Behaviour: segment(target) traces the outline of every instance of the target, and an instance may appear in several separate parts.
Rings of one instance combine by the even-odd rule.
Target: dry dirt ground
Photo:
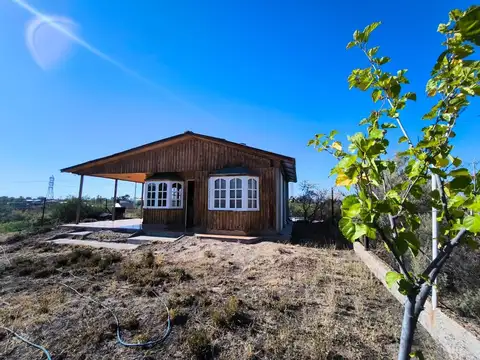
[[[48,244],[43,241],[55,232],[25,238],[0,239],[0,325],[10,328],[47,348],[55,359],[357,359],[394,359],[398,344],[400,328],[401,306],[349,250],[319,249],[265,242],[253,245],[245,245],[186,237],[174,243],[148,245],[128,253]],[[126,348],[116,342],[114,318],[108,310],[80,296],[62,283],[68,285],[83,294],[102,302],[116,313],[120,320],[122,337],[129,342],[142,342],[160,337],[165,332],[168,305],[173,325],[166,342],[148,348]],[[21,342],[0,329],[0,359],[46,359],[40,351]],[[422,349],[429,359],[447,359],[446,355],[433,345],[431,339],[421,331],[417,335],[416,347]]]

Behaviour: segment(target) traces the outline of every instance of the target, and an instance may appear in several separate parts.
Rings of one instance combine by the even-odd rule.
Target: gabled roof
[[[118,160],[124,157],[151,150],[191,138],[195,138],[210,141],[228,146],[234,147],[243,151],[274,160],[279,160],[282,164],[287,180],[295,182],[296,180],[296,176],[295,159],[287,156],[248,146],[247,145],[233,142],[223,139],[196,133],[189,131],[187,131],[182,134],[180,134],[143,145],[110,155],[62,169],[61,172],[64,172],[80,174],[86,169],[90,167]]]

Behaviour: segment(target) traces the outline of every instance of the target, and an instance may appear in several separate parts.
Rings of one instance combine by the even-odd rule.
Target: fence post
[[[438,230],[437,213],[437,209],[434,207],[432,207],[432,259],[436,258],[438,254]],[[432,287],[432,292],[431,296],[432,304],[432,309],[435,310],[438,304],[437,293],[437,281],[436,279]],[[435,174],[431,173],[431,183],[432,191],[437,190],[437,183],[436,179]]]

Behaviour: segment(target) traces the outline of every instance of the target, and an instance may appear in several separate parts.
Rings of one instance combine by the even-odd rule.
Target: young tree
[[[352,241],[364,236],[381,239],[397,261],[401,273],[389,272],[385,280],[390,286],[397,282],[400,291],[406,298],[398,359],[405,360],[418,354],[411,354],[414,334],[419,316],[431,291],[432,285],[455,248],[461,245],[478,247],[472,235],[480,232],[480,197],[475,191],[470,173],[462,164],[462,160],[453,154],[451,141],[455,136],[455,126],[464,110],[468,107],[470,98],[480,95],[480,61],[472,59],[480,40],[480,6],[474,6],[465,11],[454,10],[449,13],[449,23],[439,25],[438,30],[446,39],[442,44],[445,48],[438,58],[426,86],[427,96],[438,100],[422,120],[430,121],[422,129],[423,137],[417,142],[409,137],[400,114],[409,101],[415,101],[417,97],[415,93],[403,91],[403,85],[409,83],[406,77],[406,70],[400,70],[395,74],[384,71],[383,66],[391,60],[387,57],[378,55],[379,47],[370,47],[368,43],[371,32],[379,26],[379,22],[369,25],[362,31],[355,31],[347,49],[357,47],[364,53],[369,64],[367,68],[353,70],[348,79],[350,87],[370,92],[373,102],[380,105],[359,123],[366,126],[366,131],[348,137],[349,144],[345,146],[334,138],[337,132],[333,130],[328,136],[318,135],[308,143],[318,149],[332,154],[339,161],[330,173],[336,174],[336,186],[355,187],[356,193],[345,198],[342,205],[342,217],[339,226],[345,237]],[[403,256],[409,250],[415,257],[418,253],[420,245],[416,232],[420,224],[419,209],[411,199],[420,198],[429,179],[435,182],[438,188],[427,195],[433,207],[438,208],[438,219],[440,230],[438,255],[418,274],[408,268]],[[398,155],[407,159],[406,165],[398,169],[395,161],[387,156],[389,144],[387,136],[391,139],[399,131],[398,143],[405,144],[405,150]],[[386,174],[393,174],[399,171],[403,173],[398,184],[388,189]]]

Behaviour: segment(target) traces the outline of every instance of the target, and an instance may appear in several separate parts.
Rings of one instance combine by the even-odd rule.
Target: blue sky
[[[418,101],[402,114],[407,127],[413,135],[425,124],[419,119],[431,102],[424,97],[424,87],[431,68],[441,50],[441,37],[436,31],[438,23],[446,20],[451,7],[467,8],[473,1],[408,1],[404,2],[362,1],[323,2],[319,1],[163,1],[29,0],[29,4],[45,14],[70,19],[76,24],[75,33],[89,44],[123,65],[124,70],[73,42],[67,56],[47,69],[42,68],[35,60],[25,41],[25,26],[35,17],[12,0],[2,0],[0,4],[0,167],[0,195],[19,196],[42,196],[46,194],[49,175],[56,176],[55,195],[64,197],[77,192],[79,176],[59,173],[59,169],[189,130],[223,138],[295,157],[299,180],[309,180],[326,187],[334,182],[327,177],[334,160],[305,146],[314,133],[324,133],[336,128],[344,136],[359,131],[357,123],[374,107],[367,94],[348,90],[347,77],[353,68],[367,66],[359,51],[344,49],[353,31],[379,19],[384,23],[372,37],[372,44],[381,46],[381,54],[392,57],[391,70],[407,68],[411,84],[407,90],[418,92]],[[468,162],[473,160],[478,150],[478,104],[463,115],[457,130],[456,151]],[[113,180],[85,178],[84,194],[109,196],[113,195]],[[40,37],[36,45],[44,54],[54,43]],[[133,194],[132,183],[119,183],[119,194]]]

